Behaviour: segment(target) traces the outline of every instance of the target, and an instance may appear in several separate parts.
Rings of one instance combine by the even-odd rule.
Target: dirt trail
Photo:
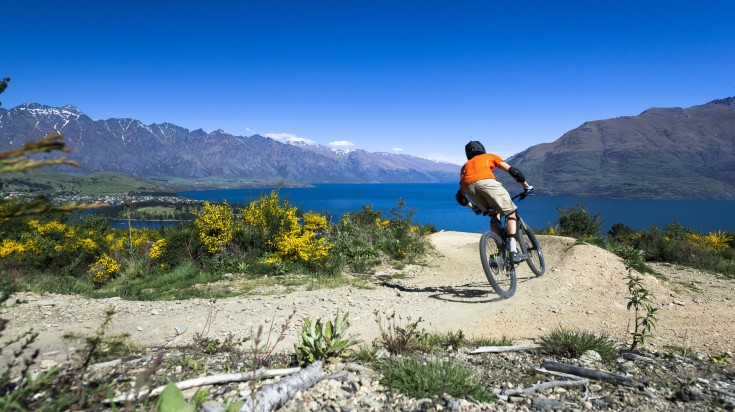
[[[350,330],[364,341],[371,342],[379,333],[374,313],[387,314],[395,311],[404,321],[422,319],[421,326],[430,331],[462,331],[469,336],[511,337],[518,343],[533,343],[541,336],[559,326],[606,333],[621,342],[629,342],[627,330],[633,314],[626,309],[628,294],[625,279],[627,272],[621,260],[612,254],[591,245],[573,245],[574,239],[539,235],[547,264],[547,273],[536,278],[525,265],[520,266],[518,290],[513,298],[502,300],[494,293],[485,278],[478,257],[479,233],[439,232],[430,237],[438,253],[424,266],[408,266],[401,270],[402,277],[386,279],[386,285],[367,289],[344,287],[279,295],[238,297],[218,300],[214,303],[204,300],[157,302],[135,302],[118,299],[91,300],[76,296],[19,294],[16,298],[28,301],[7,310],[6,317],[11,320],[5,337],[11,337],[31,327],[39,333],[40,360],[63,362],[75,345],[59,338],[65,331],[90,335],[99,325],[105,307],[112,304],[118,308],[110,333],[129,333],[136,343],[147,346],[177,345],[190,342],[195,333],[205,333],[212,338],[224,339],[228,334],[246,338],[261,325],[279,327],[291,313],[296,312],[288,336],[280,346],[287,350],[299,332],[301,317],[332,319],[338,308],[349,313]],[[732,297],[735,281],[718,279],[712,275],[689,269],[657,264],[656,269],[668,278],[665,282],[645,275],[646,283],[660,308],[658,326],[650,347],[674,346],[687,347],[707,353],[733,351],[735,301]],[[389,278],[390,272],[379,272],[375,278]]]

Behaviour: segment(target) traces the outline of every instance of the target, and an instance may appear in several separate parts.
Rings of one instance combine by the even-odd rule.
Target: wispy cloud
[[[286,143],[297,143],[316,144],[316,142],[310,139],[300,137],[290,133],[267,133],[265,136],[273,139],[279,141]]]
[[[394,147],[392,150],[393,152],[400,153],[404,151],[404,149],[399,147]]]
[[[351,142],[346,140],[338,140],[340,141],[335,141],[328,143],[328,146],[333,147],[351,147],[355,144]]]

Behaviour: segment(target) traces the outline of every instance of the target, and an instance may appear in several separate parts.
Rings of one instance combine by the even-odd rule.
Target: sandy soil
[[[520,266],[518,290],[511,299],[500,299],[486,281],[478,256],[479,233],[441,232],[430,236],[438,254],[430,258],[427,265],[405,267],[398,271],[387,269],[376,274],[373,288],[346,287],[261,296],[247,296],[210,301],[200,300],[157,302],[137,302],[118,299],[91,300],[76,296],[19,294],[13,298],[28,302],[7,309],[6,316],[10,321],[6,338],[31,328],[40,333],[37,344],[41,351],[40,361],[63,362],[78,345],[61,339],[62,333],[71,332],[91,335],[100,323],[105,307],[115,304],[117,311],[110,333],[129,333],[135,343],[146,346],[168,346],[188,343],[198,333],[222,340],[229,334],[239,338],[251,336],[259,325],[280,327],[288,316],[295,312],[287,338],[279,347],[289,349],[298,333],[302,317],[332,319],[338,309],[349,312],[350,330],[366,343],[379,335],[376,312],[382,317],[394,312],[401,318],[401,324],[422,318],[421,326],[428,331],[463,331],[468,336],[511,337],[518,343],[537,343],[538,338],[559,326],[606,333],[620,342],[630,342],[628,332],[633,314],[625,308],[629,297],[625,279],[627,272],[621,260],[612,254],[591,245],[573,245],[573,238],[539,236],[547,264],[547,273],[536,278],[525,265]],[[657,264],[654,268],[668,278],[661,281],[646,275],[645,280],[659,307],[659,322],[649,346],[653,349],[669,346],[687,347],[710,354],[733,350],[735,300],[732,296],[735,282],[691,269]]]

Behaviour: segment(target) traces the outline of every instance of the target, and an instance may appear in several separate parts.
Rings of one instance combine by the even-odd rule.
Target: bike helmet
[[[470,141],[465,147],[466,155],[468,160],[479,154],[485,154],[486,152],[484,146],[478,141]]]

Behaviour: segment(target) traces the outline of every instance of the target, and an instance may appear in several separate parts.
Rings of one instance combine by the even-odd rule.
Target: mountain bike
[[[486,216],[490,216],[490,230],[483,234],[480,241],[480,255],[483,268],[489,282],[497,294],[504,298],[512,297],[516,290],[516,267],[522,262],[514,263],[511,258],[510,241],[506,228],[507,218],[503,218],[502,223],[497,212],[491,209],[481,213]],[[543,275],[546,269],[544,257],[540,246],[532,230],[525,224],[517,210],[517,228],[515,237],[517,242],[517,248],[529,257],[525,260],[533,273],[537,276]],[[512,200],[523,200],[527,195],[523,193],[513,196]]]

